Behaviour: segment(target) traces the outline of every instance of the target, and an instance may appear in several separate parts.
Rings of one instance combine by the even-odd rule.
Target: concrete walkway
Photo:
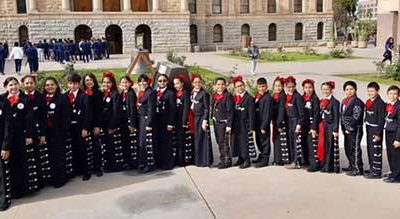
[[[89,182],[83,182],[77,178],[68,183],[65,187],[59,189],[47,188],[33,196],[13,201],[12,207],[6,212],[0,214],[0,219],[24,219],[36,218],[45,219],[94,218],[99,219],[118,218],[147,218],[156,219],[197,218],[201,219],[216,218],[230,219],[255,218],[299,218],[310,219],[317,218],[335,219],[339,218],[346,219],[361,218],[365,219],[386,218],[397,218],[399,214],[399,206],[400,184],[387,184],[379,180],[367,180],[361,177],[349,177],[343,174],[308,173],[304,170],[287,170],[282,167],[270,167],[259,169],[252,168],[244,170],[233,168],[223,170],[191,167],[177,168],[171,171],[157,172],[145,175],[139,175],[135,171],[107,174],[101,178],[93,177]],[[341,99],[343,95],[341,87],[345,79],[330,75],[337,73],[373,72],[375,68],[373,61],[379,60],[382,52],[377,49],[355,50],[355,56],[369,57],[365,59],[334,60],[315,62],[266,63],[259,65],[259,74],[255,76],[248,75],[248,62],[222,57],[215,53],[186,54],[188,64],[196,63],[201,66],[226,74],[237,64],[237,73],[243,73],[248,80],[264,75],[270,83],[277,75],[295,75],[299,81],[305,78],[312,78],[319,84],[324,81],[333,80],[337,82],[336,96]],[[92,62],[87,65],[77,64],[76,68],[126,68],[129,62],[129,57],[115,55],[112,59],[100,62]],[[43,67],[47,70],[63,69],[61,65],[54,63],[44,63]],[[359,82],[359,97],[366,99],[365,91],[367,82]],[[165,60],[165,54],[155,54],[151,57],[156,61]],[[213,137],[215,166],[218,160],[217,146]],[[348,166],[342,150],[341,165]],[[364,162],[367,162],[364,139],[363,144]],[[388,170],[385,153],[384,170]],[[381,86],[384,91],[388,86]]]

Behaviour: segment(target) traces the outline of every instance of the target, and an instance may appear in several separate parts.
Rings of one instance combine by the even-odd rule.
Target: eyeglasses
[[[158,80],[158,82],[162,83],[163,82],[167,82],[167,80]]]

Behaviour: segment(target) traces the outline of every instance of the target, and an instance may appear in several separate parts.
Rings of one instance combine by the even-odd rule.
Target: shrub
[[[350,57],[353,52],[350,48],[346,49],[342,48],[334,48],[329,52],[331,53],[329,53],[331,57],[336,58],[346,58]]]
[[[187,56],[180,56],[173,50],[169,50],[166,56],[167,60],[178,65],[184,66],[185,65],[186,57]]]

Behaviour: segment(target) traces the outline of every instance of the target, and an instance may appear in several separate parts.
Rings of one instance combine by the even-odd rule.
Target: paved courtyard
[[[157,172],[139,176],[135,171],[107,174],[101,178],[93,177],[89,182],[82,182],[78,177],[60,189],[47,188],[33,196],[13,201],[12,207],[6,212],[0,214],[1,219],[49,218],[53,219],[82,218],[106,218],[197,218],[201,219],[214,218],[307,218],[344,218],[397,218],[399,214],[400,184],[387,184],[379,180],[367,180],[362,177],[351,177],[341,174],[308,173],[304,170],[287,170],[282,167],[272,166],[260,169],[252,168],[244,170],[233,168],[223,170],[192,167],[178,168],[171,171]],[[341,87],[345,79],[331,75],[339,73],[363,73],[376,71],[373,61],[381,58],[382,51],[374,48],[363,50],[355,50],[355,56],[366,57],[361,59],[335,60],[312,62],[263,63],[258,66],[258,76],[248,75],[249,63],[242,61],[223,57],[215,53],[186,54],[188,64],[196,63],[202,67],[226,74],[237,64],[237,73],[242,73],[247,78],[266,77],[270,84],[277,75],[293,75],[300,81],[306,78],[313,78],[318,84],[327,80],[335,80],[338,85],[336,96],[341,99],[343,95]],[[111,60],[92,62],[86,65],[77,64],[75,68],[124,68],[129,64],[130,56],[114,56]],[[62,69],[61,65],[51,62],[42,63],[42,70],[55,70]],[[359,96],[365,100],[366,82],[359,82]],[[151,56],[156,62],[165,60],[165,54],[155,54]],[[217,164],[218,154],[214,140],[214,156]],[[364,139],[363,144],[364,163],[367,163]],[[348,166],[342,150],[342,166]],[[389,170],[385,159],[385,171]],[[387,87],[382,85],[383,94]],[[5,76],[1,76],[0,81],[4,80]],[[7,69],[12,68],[11,63]]]

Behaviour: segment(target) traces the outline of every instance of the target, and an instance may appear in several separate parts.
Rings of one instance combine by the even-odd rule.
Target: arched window
[[[247,24],[243,24],[241,28],[241,36],[250,36],[250,26]]]
[[[223,42],[223,29],[221,25],[219,24],[218,24],[214,26],[213,31],[213,39],[214,43]]]
[[[294,0],[294,6],[293,4],[294,8],[294,12],[297,13],[301,13],[302,11],[303,3],[302,5],[302,0]]]
[[[268,9],[267,7],[268,13],[276,13],[276,0],[268,0]]]
[[[250,5],[249,0],[241,0],[240,3],[240,13],[250,13]]]
[[[17,9],[17,13],[19,14],[23,14],[27,13],[26,0],[17,0],[16,3]]]
[[[195,44],[198,43],[198,39],[197,26],[193,24],[191,25],[190,26],[190,42],[191,44]]]
[[[322,40],[323,38],[324,28],[324,24],[323,22],[319,22],[317,28],[317,40]]]
[[[271,41],[276,41],[277,31],[277,27],[275,23],[271,23],[268,28],[268,40]]]
[[[302,40],[303,38],[303,24],[301,23],[297,23],[295,27],[295,40]]]
[[[323,12],[323,0],[317,0],[316,3],[316,11],[319,12]]]
[[[212,0],[212,10],[213,14],[221,14],[222,12],[222,0]]]
[[[27,26],[23,25],[18,28],[19,42],[22,47],[26,42],[30,41],[29,40],[29,32]]]
[[[189,0],[189,10],[191,14],[196,14],[197,12],[197,1],[195,0]]]

